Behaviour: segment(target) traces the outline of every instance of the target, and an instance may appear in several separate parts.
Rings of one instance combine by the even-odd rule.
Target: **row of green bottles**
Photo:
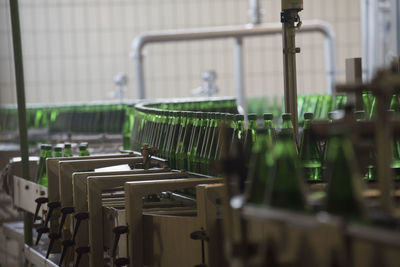
[[[312,140],[307,137],[308,133],[303,132],[299,158],[293,135],[293,128],[290,122],[290,114],[283,114],[283,127],[275,144],[271,140],[271,135],[267,133],[261,128],[257,130],[259,134],[253,147],[252,164],[249,170],[250,186],[247,193],[247,201],[254,204],[262,205],[304,212],[309,210],[304,187],[304,174],[309,176],[309,180],[321,176],[315,169],[321,170],[321,165],[315,165],[313,161],[318,161],[320,154]],[[354,155],[350,141],[344,136],[337,136],[329,139],[329,149],[326,153],[327,171],[324,172],[325,179],[328,183],[325,206],[326,211],[352,219],[364,219],[365,215],[361,195],[361,179],[357,174]],[[305,128],[309,130],[309,122],[312,118],[312,114],[305,114]]]
[[[298,107],[299,125],[302,126],[304,122],[303,119],[305,113],[313,113],[315,118],[319,120],[323,120],[328,119],[327,115],[330,111],[343,108],[347,101],[347,97],[344,95],[299,95],[297,105]],[[271,112],[275,118],[279,118],[281,116],[283,108],[284,108],[283,99],[276,96],[274,97],[256,97],[248,99],[247,104],[249,113],[267,112]]]
[[[124,127],[126,116],[126,105],[114,104],[112,105],[97,105],[79,106],[63,107],[59,108],[54,120],[50,123],[49,128],[52,133],[56,132],[73,133],[122,133]]]
[[[195,112],[148,109],[136,112],[132,131],[131,146],[138,151],[144,143],[157,148],[159,157],[168,159],[171,168],[182,169],[207,174],[212,174],[212,165],[219,160],[220,147],[219,128],[222,123],[226,123],[230,145],[239,143],[243,149],[246,167],[249,167],[253,144],[255,144],[258,136],[256,126],[260,120],[265,130],[269,132],[272,140],[276,139],[272,113],[259,118],[254,114],[249,114],[247,130],[244,124],[244,116],[240,114]],[[305,125],[300,146],[300,156],[304,168],[307,173],[306,178],[311,181],[320,181],[322,172],[321,152],[318,144],[312,140],[308,127],[313,117],[312,113],[305,113]],[[283,135],[287,130],[291,136],[298,154],[297,142],[294,138],[290,114],[282,114],[282,127],[279,135]]]
[[[131,144],[134,150],[139,150],[144,143],[158,148],[158,156],[168,159],[171,168],[178,168],[206,174],[211,172],[211,165],[215,163],[219,158],[220,143],[219,130],[221,123],[226,121],[232,128],[231,136],[232,140],[240,139],[244,145],[246,134],[244,130],[243,120],[243,116],[225,113],[213,112],[198,112],[161,110],[152,109],[148,110],[139,110],[135,117],[132,132]],[[252,144],[254,137],[249,136],[248,143]]]
[[[36,183],[47,187],[47,181],[46,160],[48,158],[53,158],[52,147],[50,144],[41,144],[40,147],[40,153],[39,162],[36,175]],[[66,143],[63,145],[58,145],[54,147],[54,157],[72,157],[71,143]],[[88,143],[81,143],[79,146],[79,156],[88,156],[89,154],[88,147]],[[64,147],[64,152],[63,150]]]
[[[156,108],[164,110],[187,111],[192,111],[212,112],[233,113],[237,113],[236,100],[234,99],[215,99],[199,100],[193,101],[189,99],[179,99],[177,100],[167,101],[162,103],[158,103],[151,105],[152,108]]]

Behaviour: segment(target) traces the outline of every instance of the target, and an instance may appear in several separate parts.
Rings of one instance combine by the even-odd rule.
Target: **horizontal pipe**
[[[233,26],[223,26],[207,28],[170,30],[144,33],[135,38],[132,44],[132,51],[131,55],[135,61],[136,66],[138,93],[138,98],[142,99],[145,98],[145,92],[142,50],[147,44],[154,43],[160,43],[186,41],[216,39],[253,37],[267,35],[282,34],[282,27],[281,23],[265,23],[257,25],[250,24]],[[318,32],[322,34],[328,44],[325,49],[330,50],[329,56],[326,60],[331,61],[326,64],[330,66],[327,72],[332,85],[334,84],[336,75],[336,62],[335,39],[334,31],[328,23],[321,20],[304,20],[301,29],[296,33],[300,34],[303,33]],[[328,88],[329,93],[333,93],[333,85]]]

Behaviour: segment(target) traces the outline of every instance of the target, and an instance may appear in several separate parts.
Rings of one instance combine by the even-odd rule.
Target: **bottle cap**
[[[263,116],[264,120],[272,120],[273,118],[273,114],[271,113],[264,113]]]
[[[87,142],[83,142],[79,144],[79,148],[80,150],[85,149],[89,148],[88,147],[88,143]]]
[[[227,113],[225,113],[226,119],[229,120],[234,120],[235,118],[235,114]]]
[[[255,113],[252,113],[248,114],[248,120],[257,120],[257,115]]]
[[[71,143],[64,143],[64,148],[71,148]]]
[[[188,111],[181,111],[181,116],[183,117],[187,117],[185,118],[189,117],[189,113],[191,112]]]
[[[365,111],[359,110],[357,111],[354,112],[354,113],[357,120],[361,120],[365,118]]]
[[[62,151],[62,147],[58,145],[54,148],[54,151],[61,152]]]
[[[243,121],[244,119],[244,115],[240,114],[235,114],[235,120],[238,121]]]
[[[45,149],[47,150],[51,150],[52,149],[52,145],[48,144],[45,144]]]
[[[292,113],[283,113],[282,116],[282,120],[291,120],[292,115],[290,114]]]
[[[308,120],[312,120],[314,118],[314,114],[311,112],[308,112],[304,113],[304,119]]]

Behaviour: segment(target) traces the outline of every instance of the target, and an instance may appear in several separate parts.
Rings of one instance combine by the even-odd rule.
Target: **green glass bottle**
[[[195,140],[195,142],[192,148],[192,152],[191,157],[193,164],[193,168],[191,169],[195,172],[202,173],[202,171],[200,165],[200,160],[202,148],[203,148],[206,135],[208,127],[209,121],[208,117],[206,112],[201,112],[200,114],[201,118],[199,122],[199,132],[197,136],[197,140]]]
[[[62,147],[63,146],[57,145],[54,149],[54,157],[61,157],[63,156]]]
[[[172,113],[168,110],[164,110],[162,113],[162,129],[163,137],[165,138],[161,138],[159,142],[159,153],[160,157],[165,158],[167,153],[166,154],[167,138],[165,137],[168,137],[170,129],[170,122],[172,119],[171,115]]]
[[[251,158],[249,162],[249,167],[248,180],[250,181],[249,188],[247,192],[247,202],[259,205],[264,204],[266,186],[269,181],[270,170],[273,164],[273,159],[271,154],[272,150],[272,145],[271,140],[267,133],[262,125],[257,125],[257,138],[252,148]]]
[[[181,116],[181,112],[179,111],[173,111],[173,118],[171,127],[170,138],[168,144],[167,150],[168,155],[167,158],[169,162],[171,168],[176,168],[176,152],[178,141],[180,122]]]
[[[266,186],[265,203],[270,206],[298,211],[303,211],[307,209],[307,205],[303,185],[304,187],[303,180],[300,164],[298,158],[295,144],[293,141],[293,136],[290,131],[281,131],[279,138],[275,146],[274,146],[272,155],[274,160],[274,163],[270,170],[269,181]]]
[[[196,145],[197,145],[198,135],[200,134],[201,122],[201,113],[199,112],[194,112],[193,115],[193,124],[187,152],[187,166],[189,171],[194,171],[195,167],[194,159],[194,155],[197,148]]]
[[[171,141],[175,127],[176,120],[175,111],[168,110],[167,112],[166,110],[166,137],[163,143],[162,156],[163,158],[168,159],[169,155],[169,150]],[[172,167],[171,163],[169,162],[170,167]]]
[[[199,170],[204,174],[209,174],[209,150],[210,150],[212,145],[213,145],[214,132],[216,127],[217,127],[216,120],[216,113],[212,112],[207,112],[206,115],[207,123],[205,135],[203,142],[203,143],[199,157]]]
[[[394,179],[396,180],[400,180],[400,140],[396,138],[393,138],[392,143],[391,150],[392,148],[392,162],[391,167],[394,175]],[[388,110],[388,116],[391,117],[395,116],[395,111],[393,110]]]
[[[51,158],[53,157],[52,150],[52,146],[47,144],[45,144],[44,147],[44,158],[43,158],[41,170],[40,177],[37,183],[43,186],[47,187],[48,183],[47,182],[47,177],[46,164],[46,160],[47,158]]]
[[[390,110],[392,110],[396,113],[400,113],[400,105],[399,96],[396,94],[395,93],[392,97],[390,104]]]
[[[180,170],[187,170],[188,166],[187,165],[187,152],[189,144],[192,131],[194,114],[193,112],[185,111],[187,112],[183,112],[183,119],[181,120],[181,124],[182,130],[180,134],[179,143],[177,147],[176,155],[177,161],[177,168]]]
[[[365,111],[357,110],[359,111],[356,111],[354,112],[355,118],[357,122],[364,121],[365,119]]]
[[[135,119],[134,112],[134,108],[130,106],[126,106],[126,112],[123,130],[123,148],[126,150],[130,150],[131,148],[131,135],[133,130],[134,120]],[[97,118],[100,116],[98,115],[95,117]],[[98,112],[99,114],[101,113],[99,112]]]
[[[150,109],[152,110],[149,110],[150,118],[149,136],[148,143],[150,146],[154,146],[156,141],[157,135],[157,127],[158,125],[157,120],[158,114],[157,116],[158,111],[154,109]]]
[[[211,125],[211,138],[209,142],[209,146],[206,152],[206,162],[207,174],[214,176],[216,175],[216,171],[214,167],[215,163],[219,160],[220,140],[220,127],[225,117],[225,115],[226,114],[217,112],[218,113],[213,113],[213,115]]]
[[[45,167],[45,163],[46,153],[46,144],[41,144],[40,146],[40,150],[39,161],[36,174],[36,183],[39,183],[41,178],[42,174],[43,167]]]
[[[329,138],[325,140],[325,143],[323,147],[322,157],[323,163],[323,168],[322,166],[323,172],[323,177],[324,179],[327,165],[327,157],[329,149],[329,143],[330,138]],[[328,119],[330,123],[332,123],[334,119],[335,113],[333,112],[329,112],[328,115]]]
[[[289,113],[283,113],[282,116],[282,123],[281,130],[278,135],[278,139],[282,139],[283,138],[286,142],[288,137],[292,140],[294,144],[296,149],[296,153],[298,154],[297,142],[294,137],[294,132],[293,125],[291,119],[292,115]]]
[[[234,131],[231,146],[231,148],[234,143],[234,142],[238,142],[243,148],[244,142],[244,115],[240,114],[235,114],[234,117]]]
[[[357,172],[356,162],[354,156],[352,145],[347,137],[341,135],[330,138],[327,162],[328,160],[328,166],[325,174],[325,178],[328,183],[326,201],[326,210],[331,213],[342,216],[348,219],[353,219],[358,220],[364,218],[365,214],[364,208],[362,204],[361,180]]]
[[[79,156],[89,156],[88,144],[87,142],[83,142],[79,144]]]
[[[302,166],[304,174],[304,177],[307,182],[322,182],[322,164],[320,150],[318,144],[312,137],[310,130],[310,124],[313,118],[313,113],[306,112],[304,115],[304,126],[301,139],[299,156]]]
[[[227,136],[231,139],[226,142],[231,145],[230,146],[230,147],[235,138],[235,115],[230,113],[224,113],[224,120],[226,123],[226,129],[227,133],[226,136]]]
[[[273,114],[271,113],[265,113],[264,115],[263,113],[264,123],[264,128],[267,135],[270,139],[270,143],[274,145],[276,141],[276,133],[273,122]]]
[[[73,156],[72,152],[71,143],[64,143],[64,152],[63,156],[66,157],[71,157]]]

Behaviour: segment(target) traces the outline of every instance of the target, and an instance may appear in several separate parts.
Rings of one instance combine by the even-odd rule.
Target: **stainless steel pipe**
[[[252,24],[233,26],[226,26],[207,28],[192,29],[172,30],[168,30],[157,32],[150,32],[141,34],[133,40],[131,55],[135,64],[137,95],[138,100],[146,98],[146,91],[144,67],[144,60],[142,52],[144,47],[149,44],[156,43],[187,41],[213,39],[233,38],[236,40],[246,38],[244,37],[282,34],[282,27],[281,23],[265,23],[258,25],[250,25]],[[332,27],[326,22],[319,20],[304,20],[301,29],[297,31],[297,34],[315,32],[320,33],[324,36],[325,58],[325,63],[327,78],[327,92],[332,94],[335,83],[336,75],[336,59],[335,36]],[[237,98],[238,103],[245,103],[244,95],[243,80],[241,81],[236,77]],[[235,49],[235,53],[242,53],[242,44],[239,48]],[[234,64],[243,64],[243,60],[236,60]],[[235,66],[236,70],[243,70],[243,66]],[[241,58],[241,55],[236,55],[236,58]],[[236,45],[239,43],[236,41]]]

